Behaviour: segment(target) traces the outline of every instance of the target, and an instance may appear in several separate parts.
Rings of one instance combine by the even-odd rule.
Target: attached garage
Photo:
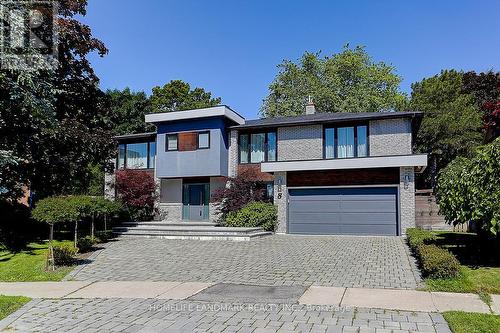
[[[288,220],[288,232],[294,234],[317,234],[321,235],[332,234],[355,235],[398,235],[398,211],[397,207],[398,187],[391,186],[387,187],[310,188],[299,188],[289,189]]]

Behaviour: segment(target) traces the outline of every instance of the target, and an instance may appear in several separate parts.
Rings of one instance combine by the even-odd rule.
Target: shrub
[[[83,253],[88,252],[92,249],[93,245],[94,245],[97,243],[95,238],[94,238],[90,236],[86,236],[86,237],[79,238],[77,242],[77,247],[79,251]]]
[[[416,253],[417,251],[420,261],[420,263],[424,276],[432,278],[452,278],[458,276],[460,272],[460,264],[454,255],[447,250],[439,247],[433,244],[429,245],[421,244],[417,247]]]
[[[64,245],[55,245],[53,248],[54,260],[54,264],[57,266],[67,266],[71,265],[75,262],[76,256],[78,249],[71,245],[67,244],[62,244]]]
[[[114,235],[112,231],[110,230],[107,230],[103,231],[97,231],[96,234],[97,239],[101,241],[99,242],[106,242],[111,239],[114,238]]]
[[[277,220],[277,207],[270,203],[260,202],[251,202],[238,211],[229,213],[226,218],[224,225],[238,227],[261,227],[268,231],[274,231]]]
[[[430,244],[436,240],[437,239],[435,235],[431,232],[416,228],[410,228],[406,230],[407,240],[410,247],[413,251],[417,250],[418,246],[425,244]]]
[[[237,177],[233,178],[227,178],[228,186],[219,188],[215,190],[212,196],[211,201],[217,204],[217,209],[221,215],[222,221],[230,212],[235,212],[241,209],[250,202],[261,201],[265,201],[266,187],[266,182],[262,179],[262,175],[254,169],[248,169],[239,173]]]
[[[153,218],[156,186],[154,178],[152,174],[138,170],[127,169],[129,170],[120,170],[116,172],[116,187],[118,196],[123,203],[128,209],[132,219],[136,220],[145,219],[149,219]]]

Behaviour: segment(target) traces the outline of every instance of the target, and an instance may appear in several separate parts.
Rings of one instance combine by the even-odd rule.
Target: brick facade
[[[415,186],[414,167],[401,167],[400,170],[399,198],[400,202],[399,204],[400,210],[400,219],[401,233],[403,236],[406,232],[406,229],[409,228],[415,227]]]
[[[287,177],[287,172],[276,172],[274,176],[274,203],[277,207],[278,222],[276,228],[277,233],[287,233],[287,210],[288,200]]]
[[[302,160],[321,159],[323,158],[323,129],[322,125],[310,125],[306,126],[280,127],[277,132],[277,139],[278,143],[277,147],[278,161]]]
[[[387,119],[385,120],[369,121],[369,144],[370,156],[404,155],[412,154],[412,142],[411,121],[408,119]]]

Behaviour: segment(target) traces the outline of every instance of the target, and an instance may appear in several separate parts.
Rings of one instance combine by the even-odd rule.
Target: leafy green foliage
[[[471,313],[459,311],[451,311],[447,312],[444,312],[443,315],[451,329],[455,333],[498,333],[500,329],[500,315],[487,314],[479,313]]]
[[[155,129],[154,125],[145,123],[144,118],[145,115],[153,112],[150,99],[144,92],[132,92],[129,87],[122,90],[108,90],[106,93],[109,99],[111,110],[111,118],[113,125],[113,134],[117,135],[139,133],[154,131]]]
[[[481,114],[472,95],[463,92],[463,73],[452,70],[446,70],[434,76],[412,84],[412,90],[410,108],[424,113],[423,120],[416,139],[417,151],[429,154],[429,166],[426,170],[423,177],[425,187],[434,187],[437,173],[457,156],[470,156],[475,148],[481,143],[483,135],[482,130]]]
[[[68,244],[58,244],[60,245],[55,245],[53,248],[54,260],[54,264],[57,266],[68,266],[73,265],[76,259],[76,256],[79,250],[72,245]]]
[[[152,104],[153,112],[157,113],[162,112],[166,112],[179,111],[193,109],[204,108],[218,105],[222,102],[220,97],[212,98],[211,93],[206,91],[202,88],[198,88],[191,89],[189,84],[180,80],[173,80],[161,87],[157,86],[152,89],[151,104]]]
[[[493,142],[477,149],[475,155],[469,159],[458,159],[445,168],[439,175],[437,189],[437,197],[441,211],[448,223],[464,223],[471,222],[477,224],[482,230],[496,236],[500,230],[500,181],[500,137]]]
[[[86,237],[79,238],[77,242],[77,248],[79,252],[84,253],[89,252],[97,242],[97,241],[94,237],[88,236],[84,236]]]
[[[362,46],[358,46],[352,49],[346,44],[340,53],[325,57],[321,57],[320,53],[312,53],[306,52],[297,63],[287,60],[278,65],[279,71],[273,82],[269,85],[269,92],[260,111],[263,117],[289,116],[303,114],[307,96],[312,95],[318,112],[375,112],[402,107],[406,101],[406,96],[398,89],[402,78],[395,73],[395,68],[382,62],[375,63]]]
[[[418,246],[425,244],[430,244],[436,240],[436,236],[432,233],[428,231],[416,228],[410,228],[406,230],[407,239],[409,245],[412,250],[416,250]]]
[[[427,244],[421,244],[416,248],[416,252],[419,259],[421,268],[424,276],[432,278],[450,278],[457,277],[460,273],[460,264],[454,255],[447,250],[439,247],[433,244],[425,245]]]
[[[114,234],[113,234],[112,230],[104,230],[102,231],[97,231],[96,234],[96,238],[101,242],[106,242],[109,240],[114,238]]]
[[[271,203],[259,202],[252,202],[235,212],[229,213],[225,219],[224,224],[225,226],[242,227],[261,227],[265,230],[270,231],[274,231],[277,220],[277,207]]]
[[[43,222],[50,224],[60,223],[65,222],[75,222],[80,218],[80,214],[77,206],[74,205],[70,197],[62,196],[53,196],[55,197],[50,197],[40,200],[32,211],[32,217],[38,221]]]

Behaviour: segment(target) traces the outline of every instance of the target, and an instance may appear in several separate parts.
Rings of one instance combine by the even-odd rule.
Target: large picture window
[[[335,158],[341,158],[364,157],[368,156],[368,131],[366,125],[361,125],[359,126],[327,127],[324,131],[324,155],[326,159]]]
[[[277,161],[277,145],[276,132],[251,133],[239,134],[239,162],[243,164],[248,163],[259,163],[269,161]]]
[[[142,142],[140,143],[127,143],[119,144],[119,149],[117,163],[117,167],[120,169],[141,169],[154,168],[155,159],[156,153],[156,142]]]

